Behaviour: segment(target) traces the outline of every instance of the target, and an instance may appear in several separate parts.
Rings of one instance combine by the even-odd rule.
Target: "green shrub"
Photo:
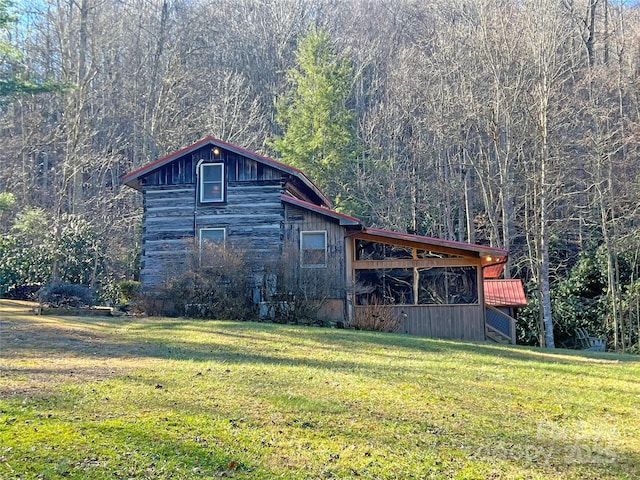
[[[135,300],[139,296],[140,292],[140,282],[131,280],[126,280],[119,283],[120,296],[122,301],[125,302]]]

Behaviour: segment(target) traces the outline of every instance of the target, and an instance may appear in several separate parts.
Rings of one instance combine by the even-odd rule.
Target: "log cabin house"
[[[328,320],[348,325],[371,305],[388,310],[401,319],[399,331],[422,336],[470,340],[495,340],[515,343],[514,319],[503,311],[487,317],[484,281],[500,277],[508,252],[502,249],[389,231],[365,226],[359,219],[332,210],[332,203],[300,170],[215,138],[208,137],[151,163],[123,176],[123,183],[143,194],[143,224],[141,284],[148,291],[158,288],[182,261],[192,246],[215,242],[242,247],[251,257],[256,286],[264,285],[270,264],[286,255],[289,274],[297,283],[302,278],[324,279],[328,286],[321,314]],[[270,288],[262,288],[252,295],[255,302],[268,307],[280,279],[272,276],[269,280]]]

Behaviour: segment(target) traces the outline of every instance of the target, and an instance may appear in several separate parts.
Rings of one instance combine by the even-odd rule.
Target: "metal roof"
[[[484,280],[484,289],[485,303],[492,306],[502,306],[521,307],[527,305],[527,301],[525,295],[522,283],[520,279],[502,279],[496,280]]]
[[[484,278],[493,278],[501,274],[504,265],[508,257],[508,251],[504,249],[443,239],[412,234],[396,232],[372,227],[366,227],[359,235],[365,235],[380,242],[392,243],[400,241],[420,245],[427,247],[438,247],[452,251],[463,255],[480,257]]]
[[[320,214],[338,220],[340,225],[345,226],[363,226],[360,220],[351,216],[337,212],[331,209],[313,204],[299,199],[286,194],[281,194],[281,200],[285,202]]]

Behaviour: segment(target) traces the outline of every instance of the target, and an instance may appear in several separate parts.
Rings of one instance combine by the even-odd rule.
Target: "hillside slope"
[[[0,301],[0,478],[305,478],[640,478],[640,381],[640,364],[635,357],[559,350],[554,352],[537,349],[436,340],[397,335],[268,324],[178,319],[32,316],[21,302]]]

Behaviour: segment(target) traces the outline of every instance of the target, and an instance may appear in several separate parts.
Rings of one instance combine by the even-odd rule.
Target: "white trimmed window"
[[[200,164],[199,180],[200,178],[200,202],[203,203],[224,202],[224,164],[219,163]]]
[[[202,267],[210,267],[215,266],[216,260],[212,259],[221,253],[219,249],[212,247],[220,246],[224,249],[226,238],[226,228],[203,228],[199,230],[199,262]]]
[[[300,234],[300,247],[301,257],[300,261],[302,267],[311,268],[321,268],[327,266],[327,231],[302,231]]]
[[[201,250],[206,243],[213,244],[224,244],[226,237],[226,228],[202,228],[199,232],[199,242]]]

